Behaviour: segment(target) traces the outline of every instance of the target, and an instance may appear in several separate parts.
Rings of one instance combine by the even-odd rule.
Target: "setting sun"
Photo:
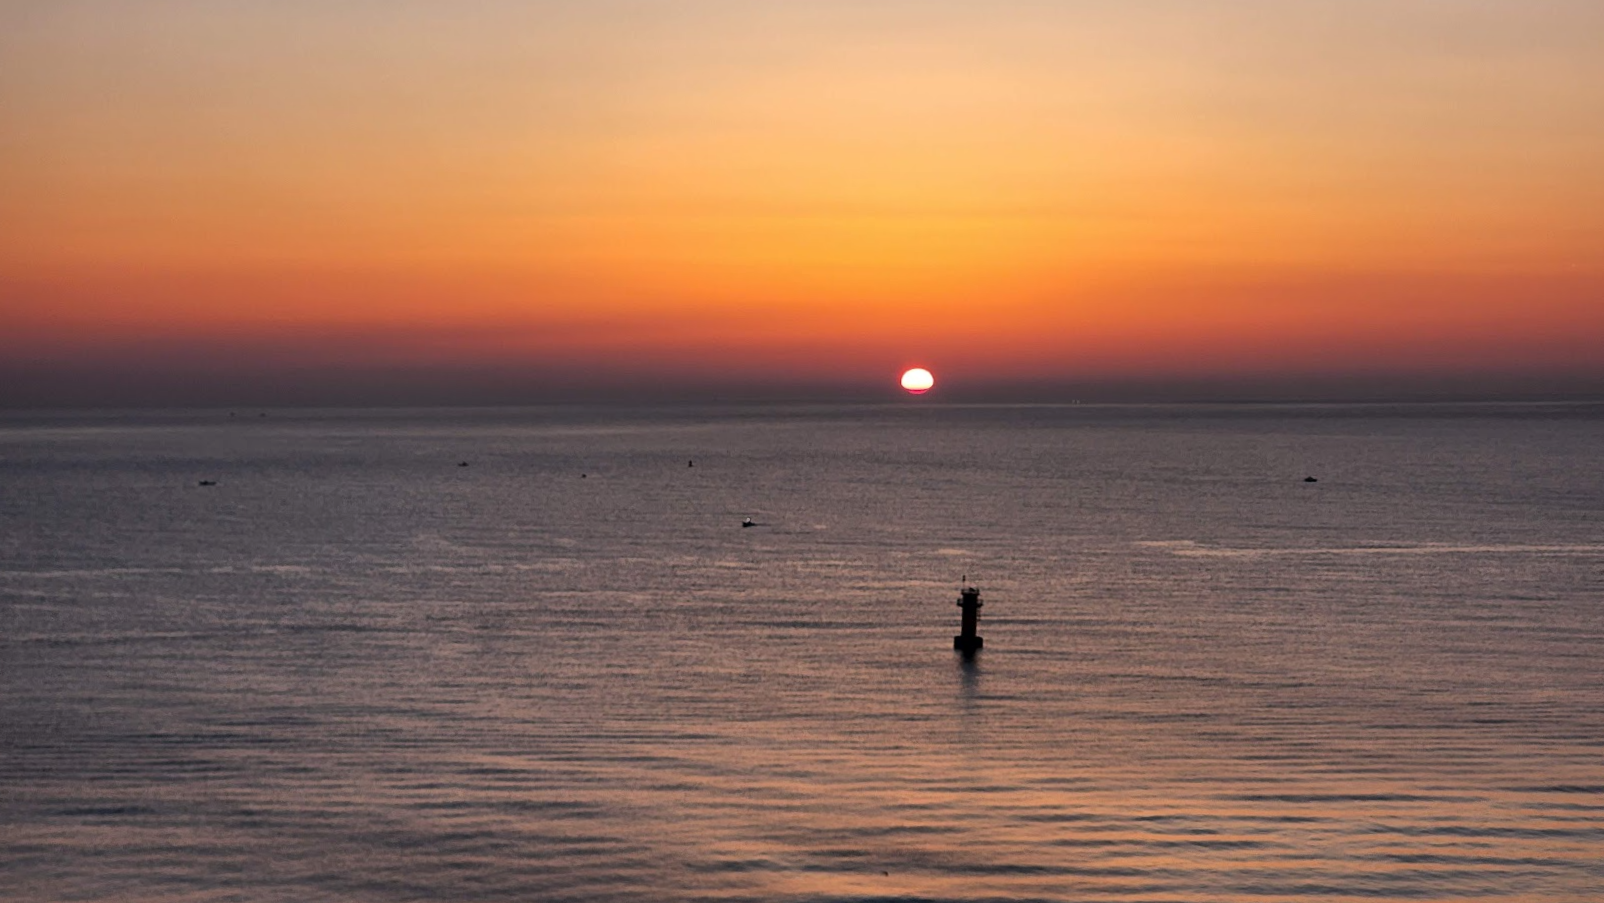
[[[922,394],[931,389],[934,383],[934,378],[930,371],[922,368],[912,368],[903,373],[901,379],[901,387],[912,394]]]

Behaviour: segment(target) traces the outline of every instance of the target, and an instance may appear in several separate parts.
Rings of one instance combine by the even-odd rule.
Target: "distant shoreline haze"
[[[153,367],[146,369],[21,366],[0,364],[0,409],[226,407],[496,406],[538,404],[797,403],[856,403],[903,402],[914,405],[961,403],[1379,402],[1604,400],[1604,376],[1564,373],[1422,375],[1418,374],[1339,375],[1167,376],[1069,380],[1005,380],[959,371],[940,371],[936,390],[916,397],[897,387],[895,366],[880,378],[789,380],[736,375],[721,379],[678,379],[650,373],[596,375],[530,374],[514,370],[340,369],[314,368],[243,372]]]

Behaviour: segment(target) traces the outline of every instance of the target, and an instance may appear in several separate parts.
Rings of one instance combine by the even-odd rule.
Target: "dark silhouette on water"
[[[741,526],[744,528],[751,527],[756,525],[755,521],[749,517],[743,519]]]
[[[1310,476],[1306,476],[1303,481],[1307,483],[1313,483],[1318,482],[1317,478]]]
[[[215,480],[198,480],[198,485],[203,487],[216,486],[217,484]]]
[[[980,591],[976,587],[967,586],[962,589],[957,605],[962,609],[961,633],[953,638],[954,649],[960,652],[966,657],[970,657],[983,647],[983,638],[977,634],[979,609],[984,605],[980,600]]]

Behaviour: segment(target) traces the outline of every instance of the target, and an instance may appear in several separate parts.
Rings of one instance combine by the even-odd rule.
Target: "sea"
[[[0,901],[1118,901],[1122,903],[1604,900],[1604,404],[961,406],[926,399],[882,405],[77,412],[0,414]],[[969,660],[953,650],[963,586],[980,589],[982,650]]]

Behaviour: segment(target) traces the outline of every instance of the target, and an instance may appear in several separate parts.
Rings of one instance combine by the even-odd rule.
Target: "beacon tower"
[[[954,649],[969,657],[983,647],[983,638],[977,634],[979,610],[983,604],[980,600],[980,591],[974,587],[964,587],[957,604],[962,611],[961,633],[954,637]]]

